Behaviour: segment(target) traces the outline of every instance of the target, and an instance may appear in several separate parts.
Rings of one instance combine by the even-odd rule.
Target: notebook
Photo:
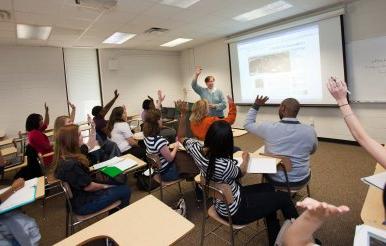
[[[26,181],[24,187],[17,191],[8,198],[7,200],[0,204],[0,214],[2,214],[12,210],[33,202],[34,200],[35,202],[36,190],[38,178],[34,178]],[[8,187],[1,190],[0,189],[0,194],[4,193],[4,192],[10,188],[11,187]]]
[[[263,158],[265,157],[258,158],[254,157],[250,157],[247,173],[277,173],[277,164],[276,159],[272,158]],[[238,161],[238,166],[240,166],[242,162],[242,158],[240,157],[233,158]]]
[[[354,240],[353,246],[381,246],[386,245],[386,231],[371,226],[365,225],[357,225],[356,228]]]
[[[93,166],[95,170],[98,169],[102,168],[106,166],[110,166],[119,162],[123,161],[125,159],[123,158],[117,157],[113,157],[113,158],[104,162],[99,163],[94,165]]]
[[[383,190],[386,182],[386,172],[382,172],[374,175],[362,178],[360,179],[366,184],[374,186],[382,190]]]
[[[131,168],[137,165],[138,164],[134,161],[130,159],[127,159],[114,164],[113,164],[109,166],[106,166],[101,169],[101,172],[113,178],[118,175],[122,173],[126,170]]]

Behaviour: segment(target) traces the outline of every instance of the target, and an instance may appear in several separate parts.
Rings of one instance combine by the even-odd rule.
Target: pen
[[[336,79],[337,78],[331,77],[331,79],[335,82],[337,82]],[[347,88],[346,90],[349,95],[351,95],[351,93]]]

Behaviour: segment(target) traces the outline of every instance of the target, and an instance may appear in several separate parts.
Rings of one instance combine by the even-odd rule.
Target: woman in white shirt
[[[129,125],[127,122],[127,115],[125,107],[116,107],[112,110],[107,127],[108,132],[108,136],[111,141],[115,142],[120,150],[122,155],[131,154],[141,159],[146,160],[146,153],[145,149],[140,147],[135,139],[134,140],[133,134]]]

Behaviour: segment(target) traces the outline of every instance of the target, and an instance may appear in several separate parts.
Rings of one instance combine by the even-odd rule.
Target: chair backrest
[[[205,179],[202,175],[200,178],[200,183],[203,188],[205,193],[208,192],[206,195],[209,197],[212,197],[224,202],[229,205],[230,204],[234,202],[234,199],[230,185],[225,183],[221,183],[210,181],[207,185]]]
[[[152,154],[146,153],[146,155],[148,162],[149,166],[154,169],[157,170],[159,169],[161,165],[159,155],[157,154]]]
[[[39,153],[38,156],[38,161],[44,176],[48,175],[47,174],[47,173],[46,167],[44,163],[44,158],[49,157],[54,155],[54,152],[49,152],[51,153],[43,154],[43,155]]]
[[[65,195],[66,201],[66,207],[68,211],[66,211],[70,214],[74,213],[73,212],[71,201],[71,200],[73,196],[71,189],[68,183],[63,181],[60,182],[61,187],[63,190]]]

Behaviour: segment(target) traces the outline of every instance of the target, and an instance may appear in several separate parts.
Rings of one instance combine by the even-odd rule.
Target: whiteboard
[[[350,99],[355,102],[386,102],[386,36],[363,40],[354,41],[346,45],[347,53],[348,85],[351,92],[352,93]]]

